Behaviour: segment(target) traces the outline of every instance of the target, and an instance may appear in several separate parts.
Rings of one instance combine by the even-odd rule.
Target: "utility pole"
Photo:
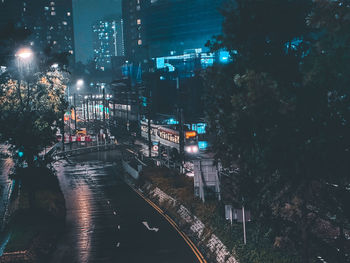
[[[62,134],[61,132],[62,136],[62,141],[61,139],[62,145],[62,150],[64,153],[65,149],[65,143],[64,145],[65,141],[65,122],[64,118],[65,114],[65,110],[63,110],[62,113]]]
[[[243,229],[244,243],[246,246],[246,231],[245,216],[245,209],[243,204],[242,206],[242,213],[243,225]]]
[[[102,105],[103,107],[103,130],[105,137],[105,142],[106,140],[106,130],[105,115],[105,87],[102,87],[103,97]]]
[[[96,104],[96,99],[94,99],[93,104],[94,109],[93,110],[94,118],[96,122],[97,119]]]
[[[86,101],[87,113],[87,120],[89,123],[89,96],[88,96]]]
[[[126,93],[127,98],[126,99],[127,104],[126,107],[127,105],[126,111],[127,115],[126,113],[126,127],[128,132],[129,130],[129,94],[130,90],[128,88],[128,91]]]
[[[184,158],[184,140],[183,121],[183,115],[181,103],[181,93],[180,89],[179,76],[177,76],[176,81],[176,88],[178,95],[178,110],[179,128],[179,138],[180,158],[181,168],[181,172],[183,172]]]
[[[150,113],[150,109],[148,109],[148,114],[147,118],[148,124],[148,144],[149,156],[151,159],[152,155],[152,146],[151,131],[151,124]]]
[[[76,96],[75,92],[73,96],[74,110],[74,120],[75,132],[76,134],[77,126],[77,120],[76,105]]]
[[[113,123],[115,128],[116,124],[116,122],[115,124],[116,120],[116,112],[115,101],[113,98]]]
[[[84,123],[85,121],[86,123],[86,112],[85,114],[86,108],[86,104],[85,103],[86,99],[84,98],[83,99],[82,106],[83,112]]]
[[[152,155],[152,146],[151,129],[151,98],[152,94],[151,87],[151,76],[149,75],[149,80],[147,84],[148,87],[146,88],[147,96],[147,113],[148,137],[148,146],[149,156],[151,159]],[[152,73],[148,73],[150,74]]]

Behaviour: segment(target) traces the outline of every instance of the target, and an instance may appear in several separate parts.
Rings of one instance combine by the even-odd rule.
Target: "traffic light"
[[[21,160],[24,156],[24,154],[23,147],[19,147],[19,149],[17,151],[17,155]]]

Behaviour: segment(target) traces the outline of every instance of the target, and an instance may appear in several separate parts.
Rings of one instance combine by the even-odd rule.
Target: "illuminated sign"
[[[197,133],[194,131],[189,131],[185,132],[185,135],[186,139],[192,138],[197,136]]]

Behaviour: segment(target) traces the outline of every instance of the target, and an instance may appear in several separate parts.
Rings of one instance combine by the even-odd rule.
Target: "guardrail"
[[[79,148],[66,151],[56,151],[52,153],[52,157],[57,158],[67,157],[72,156],[94,152],[103,151],[107,151],[116,149],[120,147],[120,145],[113,143],[111,144],[103,144],[94,146],[84,147]]]

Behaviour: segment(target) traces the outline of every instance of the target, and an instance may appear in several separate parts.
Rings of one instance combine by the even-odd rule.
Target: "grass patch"
[[[48,223],[51,221],[47,220],[47,215],[40,214],[34,215],[28,212],[22,212],[18,214],[10,224],[9,229],[10,227],[11,236],[5,250],[7,252],[22,251],[28,249],[31,245],[34,239],[40,235],[40,234],[50,232],[53,224]]]
[[[5,252],[21,251],[29,249],[40,256],[46,257],[50,249],[51,244],[55,242],[55,238],[62,232],[65,222],[65,202],[64,197],[60,189],[58,181],[53,171],[45,167],[40,168],[24,169],[18,171],[14,176],[17,183],[21,182],[16,188],[18,192],[16,193],[18,200],[18,209],[12,214],[10,222],[7,228],[11,235],[8,243],[5,249]]]

